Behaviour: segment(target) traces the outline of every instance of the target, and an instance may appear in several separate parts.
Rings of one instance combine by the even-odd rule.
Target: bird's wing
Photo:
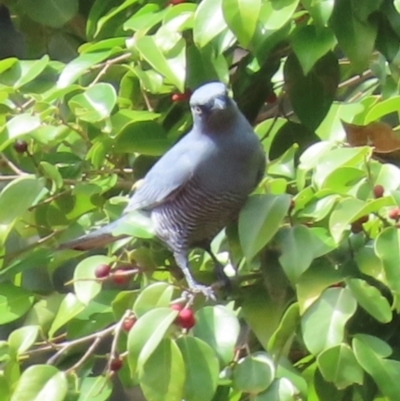
[[[151,169],[147,174],[139,187],[132,196],[124,212],[127,213],[133,210],[142,209],[149,209],[164,202],[185,186],[192,176],[196,167],[196,145],[185,140],[186,136],[176,145],[167,152]]]

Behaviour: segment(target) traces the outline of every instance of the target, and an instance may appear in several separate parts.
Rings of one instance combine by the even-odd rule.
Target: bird
[[[195,281],[190,272],[188,256],[191,249],[200,248],[207,252],[214,263],[217,276],[225,278],[223,267],[211,250],[211,241],[222,229],[237,219],[240,211],[250,193],[257,187],[265,173],[266,159],[262,146],[252,127],[229,95],[227,86],[220,82],[210,82],[201,86],[193,92],[189,102],[193,120],[192,129],[160,158],[148,172],[128,202],[120,218],[97,230],[61,245],[62,249],[69,248],[80,250],[87,250],[104,246],[127,235],[113,235],[118,226],[122,224],[133,210],[147,212],[152,221],[156,235],[173,253],[176,263],[182,272],[190,290],[194,293],[202,293],[208,298],[215,298],[212,289]]]

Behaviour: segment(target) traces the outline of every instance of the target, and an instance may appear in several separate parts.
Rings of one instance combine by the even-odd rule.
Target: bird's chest
[[[157,207],[152,210],[152,219],[158,236],[170,246],[173,250],[195,246],[208,241],[216,235],[219,231],[233,220],[237,215],[246,197],[237,194],[225,191],[216,191],[205,188],[197,180],[192,180],[189,184],[172,199]]]

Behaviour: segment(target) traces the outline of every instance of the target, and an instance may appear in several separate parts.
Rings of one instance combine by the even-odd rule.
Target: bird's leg
[[[226,288],[230,288],[231,287],[231,283],[228,277],[225,273],[224,271],[224,267],[211,250],[211,248],[209,245],[204,248],[205,250],[210,256],[214,263],[214,271],[216,276],[218,280],[223,282],[223,283]]]
[[[187,252],[174,252],[174,257],[178,266],[182,271],[189,287],[193,292],[200,292],[204,294],[207,299],[215,300],[215,296],[211,287],[205,286],[198,283],[194,280],[190,272],[188,262],[188,256]]]

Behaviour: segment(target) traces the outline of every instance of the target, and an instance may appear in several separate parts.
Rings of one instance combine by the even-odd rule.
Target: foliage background
[[[0,7],[0,147],[1,154],[0,233],[0,401],[87,400],[123,399],[161,401],[254,400],[395,401],[400,393],[399,301],[400,289],[400,235],[398,229],[400,172],[398,168],[400,142],[397,135],[399,120],[400,1],[393,0],[203,0],[199,2],[118,0],[3,0],[13,16],[12,22],[4,6]],[[173,323],[178,313],[168,307],[180,299],[179,276],[170,254],[153,238],[149,226],[133,217],[129,230],[137,239],[115,243],[107,250],[87,254],[57,250],[58,244],[118,217],[133,183],[142,177],[156,159],[190,128],[191,120],[187,102],[189,91],[212,79],[230,83],[236,101],[259,135],[269,160],[265,178],[242,211],[238,224],[218,236],[212,246],[222,260],[238,268],[231,293],[222,293],[217,304],[195,299],[196,325],[187,333]],[[191,255],[192,270],[199,281],[213,283],[210,260],[196,250]],[[114,273],[104,280],[94,278],[98,264],[111,264]],[[128,334],[122,329],[125,318],[134,315],[137,321]],[[15,140],[26,141],[27,151],[18,151]]]

